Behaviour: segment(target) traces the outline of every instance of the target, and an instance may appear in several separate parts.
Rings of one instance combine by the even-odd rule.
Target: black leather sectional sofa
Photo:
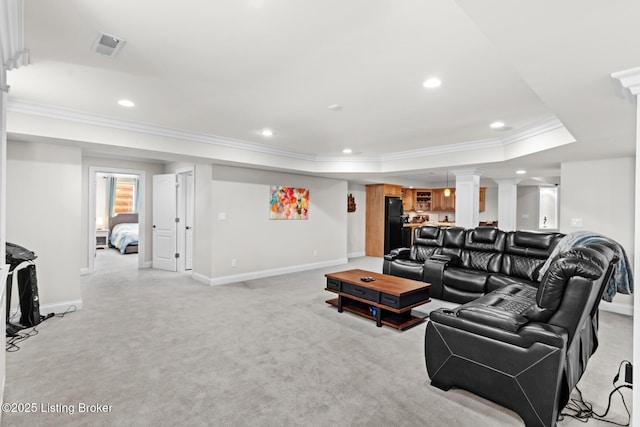
[[[524,231],[505,232],[494,227],[479,227],[469,230],[459,227],[442,228],[434,226],[425,226],[414,229],[413,247],[393,250],[390,254],[385,255],[383,273],[431,283],[430,296],[434,298],[461,303],[472,301],[487,293],[512,283],[526,283],[536,286],[539,271],[563,235],[559,233],[540,233]]]
[[[618,259],[615,242],[588,243],[566,250],[545,263],[563,235],[556,233],[539,233],[522,231],[506,232],[494,228],[480,227],[474,229],[423,227],[416,229],[412,248],[394,250],[384,258],[383,273],[431,282],[431,297],[462,303],[453,309],[440,308],[431,312],[425,335],[425,360],[431,384],[444,390],[454,387],[462,388],[509,408],[519,414],[527,426],[555,426],[559,412],[567,404],[570,394],[585,370],[589,359],[598,346],[598,306]]]

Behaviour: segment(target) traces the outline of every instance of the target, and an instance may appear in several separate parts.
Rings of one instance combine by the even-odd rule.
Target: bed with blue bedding
[[[111,218],[110,223],[110,229],[109,242],[110,246],[118,249],[122,254],[137,253],[138,251],[138,213],[120,213]]]

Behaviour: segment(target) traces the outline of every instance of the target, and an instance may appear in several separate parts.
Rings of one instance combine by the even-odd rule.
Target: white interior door
[[[176,222],[177,214],[176,206],[177,202],[177,197],[176,174],[163,174],[153,176],[153,260],[153,268],[173,271],[177,271],[177,260],[176,256],[177,250],[176,244],[177,224]]]
[[[193,246],[194,224],[194,178],[193,173],[190,173],[185,176],[185,222],[185,248],[184,252],[185,256],[185,270],[192,270],[193,258]]]

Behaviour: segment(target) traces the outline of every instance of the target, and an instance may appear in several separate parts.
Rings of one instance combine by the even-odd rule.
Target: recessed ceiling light
[[[500,129],[504,127],[505,125],[505,123],[500,121],[496,121],[492,123],[491,122],[490,127],[493,129]]]
[[[274,135],[274,132],[270,129],[264,129],[260,132],[260,136],[261,135],[265,137],[270,137]]]
[[[440,79],[433,77],[435,78],[430,78],[426,80],[423,82],[423,86],[426,88],[436,88],[440,86],[441,86],[442,83]]]
[[[517,169],[516,174],[526,174],[526,170],[518,170]]]
[[[126,99],[122,99],[118,101],[118,103],[119,105],[125,107],[134,107],[135,105],[135,103],[130,100]]]
[[[341,105],[337,104],[333,104],[327,107],[327,108],[333,111],[341,111],[343,107]]]
[[[346,148],[341,151],[345,154],[350,154],[352,153],[352,149],[348,148]]]

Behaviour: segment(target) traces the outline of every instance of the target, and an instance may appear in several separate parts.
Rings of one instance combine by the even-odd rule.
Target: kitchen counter
[[[432,222],[428,221],[430,222],[412,223],[406,223],[405,222],[404,227],[409,227],[414,228],[425,225],[433,226],[450,227],[455,226],[455,222]]]

